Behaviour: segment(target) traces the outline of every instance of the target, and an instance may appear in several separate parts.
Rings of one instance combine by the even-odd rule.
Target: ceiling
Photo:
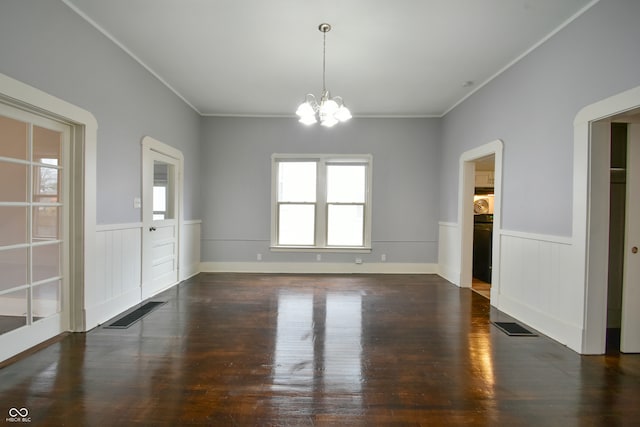
[[[66,4],[128,52],[200,114],[226,116],[291,116],[307,92],[320,96],[322,88],[322,34],[317,28],[325,21],[333,26],[326,39],[326,83],[333,96],[340,95],[355,116],[384,117],[440,117],[556,31],[592,5],[593,0],[366,0],[64,0]]]

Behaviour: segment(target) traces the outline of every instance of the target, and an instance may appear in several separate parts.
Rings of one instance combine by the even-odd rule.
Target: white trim
[[[602,161],[595,156],[593,150],[603,149],[598,144],[597,122],[640,107],[640,86],[639,86],[584,107],[576,116],[574,123],[573,203],[573,227],[572,232],[575,249],[575,269],[576,289],[581,292],[574,296],[583,300],[583,329],[580,349],[582,354],[601,354],[605,353],[606,319],[606,291],[602,285],[602,272],[608,270],[608,259],[603,259],[601,245],[595,232],[608,223],[608,201],[604,210],[599,202],[597,191],[592,191],[592,185],[600,185],[597,177],[602,175]],[[593,161],[597,162],[594,169]]]
[[[344,263],[307,263],[303,262],[297,263],[243,262],[203,262],[200,266],[200,272],[207,272],[284,273],[335,274],[355,274],[359,273],[366,274],[438,274],[438,264],[424,263],[364,263],[360,264]]]
[[[72,239],[77,243],[72,251],[72,262],[70,300],[71,308],[71,331],[85,331],[85,318],[82,311],[86,306],[86,288],[94,284],[95,264],[96,196],[97,121],[91,113],[83,109],[5,75],[0,73],[0,97],[11,104],[24,107],[30,111],[40,112],[68,123],[72,128],[72,143],[75,147],[74,160],[75,175],[80,182],[76,182],[72,189],[71,221],[74,235]]]
[[[561,244],[568,245],[572,245],[574,240],[570,237],[547,235],[532,233],[509,230],[505,230],[500,230],[500,235],[514,237],[531,240]]]
[[[184,220],[183,223],[185,225],[191,225],[202,224],[202,220]]]
[[[103,232],[119,230],[135,229],[143,227],[143,223],[132,223],[110,224],[101,224],[96,226],[96,232]]]

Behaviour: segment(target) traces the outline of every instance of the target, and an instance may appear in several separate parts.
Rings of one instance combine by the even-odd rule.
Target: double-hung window
[[[282,249],[370,250],[371,220],[371,167],[372,159],[370,155],[301,155],[273,154],[272,159],[272,221],[271,244],[273,248]]]

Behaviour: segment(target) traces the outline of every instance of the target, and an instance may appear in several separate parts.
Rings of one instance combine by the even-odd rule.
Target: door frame
[[[148,232],[145,221],[144,214],[146,209],[152,209],[152,199],[150,194],[147,194],[148,178],[152,172],[149,168],[152,152],[160,153],[177,161],[176,182],[177,200],[176,227],[177,231],[176,242],[176,258],[177,280],[179,283],[181,275],[180,271],[183,228],[183,192],[184,155],[180,150],[153,138],[149,136],[145,136],[141,141],[142,151],[142,177],[141,182],[142,187],[141,191],[143,203],[142,220],[143,225],[142,232],[142,260],[141,295],[143,299],[151,296],[157,292],[150,294],[145,293],[144,286],[148,283],[151,276],[150,261],[151,256],[150,249],[150,242],[147,236]]]
[[[94,277],[96,270],[96,187],[97,120],[90,112],[5,75],[0,72],[0,102],[68,124],[71,128],[71,170],[69,176],[71,180],[70,197],[68,202],[70,219],[69,242],[69,330],[75,332],[84,331],[93,326],[87,319],[89,315],[88,306],[92,297],[90,285],[96,282]],[[40,343],[37,337],[23,339],[15,339],[0,347],[0,362]]]
[[[459,266],[460,276],[458,286],[470,289],[472,282],[473,236],[473,197],[475,190],[475,161],[491,155],[495,155],[494,186],[494,212],[492,254],[492,269],[491,304],[497,306],[500,289],[500,242],[501,220],[502,178],[503,148],[503,141],[498,139],[463,153],[460,157],[459,164],[458,218],[460,243]]]
[[[640,86],[634,88],[584,107],[576,116],[574,123],[573,204],[573,237],[575,272],[575,280],[572,284],[575,297],[583,299],[582,332],[579,351],[583,354],[604,354],[606,349],[607,283],[608,265],[608,238],[603,238],[603,230],[608,237],[609,211],[609,167],[608,138],[610,138],[609,124],[606,120],[612,117],[640,107]]]

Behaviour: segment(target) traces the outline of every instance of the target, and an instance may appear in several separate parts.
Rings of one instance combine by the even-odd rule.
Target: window
[[[370,155],[292,155],[274,154],[272,158],[272,247],[286,249],[370,250],[371,207],[370,203],[371,167],[372,159]]]

